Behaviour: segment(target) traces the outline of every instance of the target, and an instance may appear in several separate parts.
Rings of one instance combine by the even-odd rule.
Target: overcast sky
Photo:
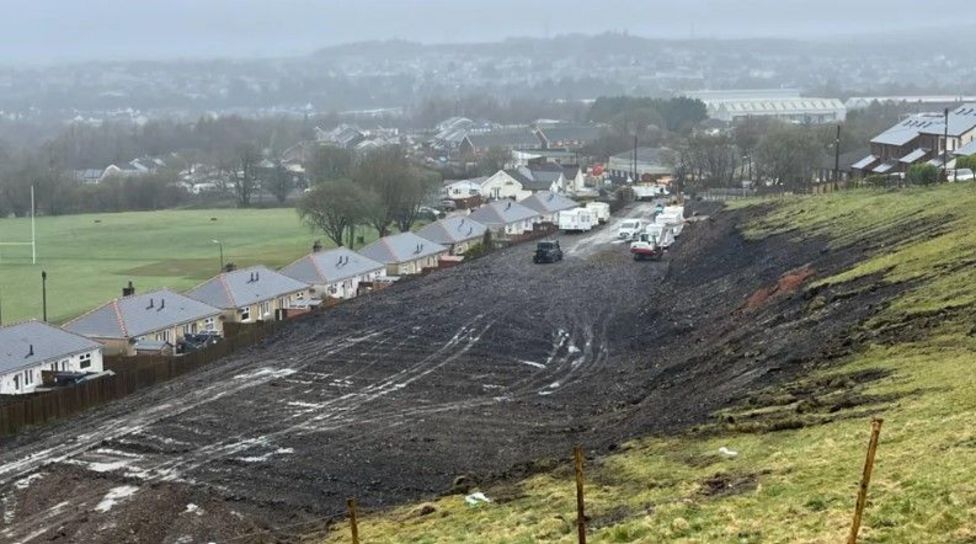
[[[0,0],[0,64],[99,59],[156,59],[301,55],[327,45],[374,39],[400,38],[425,42],[487,41],[513,36],[548,36],[576,32],[595,33],[611,30],[654,37],[747,37],[772,36],[814,38],[827,34],[892,33],[935,24],[976,24],[976,10],[964,9],[966,2],[943,0]]]

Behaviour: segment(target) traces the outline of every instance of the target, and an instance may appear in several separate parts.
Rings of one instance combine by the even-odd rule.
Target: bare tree
[[[274,195],[279,204],[284,204],[288,196],[295,184],[292,175],[280,161],[277,161],[262,181],[262,187],[271,194]]]
[[[256,170],[260,159],[260,153],[255,145],[248,143],[240,145],[237,149],[237,156],[238,162],[233,175],[235,183],[235,192],[237,199],[238,207],[249,207],[257,184]]]
[[[339,246],[343,246],[343,236],[356,226],[368,221],[371,210],[375,204],[376,197],[361,187],[348,180],[341,180],[322,183],[313,188],[301,198],[297,206],[298,213],[303,222],[312,228],[320,230]]]
[[[436,178],[426,174],[410,164],[405,158],[399,147],[390,147],[372,151],[361,160],[354,171],[353,178],[357,184],[375,194],[378,200],[375,206],[369,212],[369,222],[378,232],[381,237],[389,234],[391,225],[396,224],[401,231],[408,230],[415,220],[421,204],[430,193],[432,185],[436,183]]]

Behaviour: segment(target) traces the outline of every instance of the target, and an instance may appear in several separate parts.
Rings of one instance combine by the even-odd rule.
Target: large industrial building
[[[764,90],[711,90],[684,92],[684,96],[700,100],[705,104],[710,118],[730,123],[735,123],[749,117],[777,118],[789,122],[801,124],[817,124],[841,122],[845,120],[847,108],[840,100],[833,98],[802,97],[796,89],[766,89]]]

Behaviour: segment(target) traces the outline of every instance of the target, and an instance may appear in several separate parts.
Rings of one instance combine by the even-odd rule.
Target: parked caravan
[[[610,205],[604,202],[588,202],[585,207],[592,212],[599,224],[604,224],[608,222],[611,216]]]
[[[592,229],[598,223],[595,214],[587,208],[580,207],[558,212],[558,228],[565,232],[586,232]]]

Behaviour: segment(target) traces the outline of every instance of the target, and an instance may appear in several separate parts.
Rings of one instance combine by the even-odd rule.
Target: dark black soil
[[[845,356],[858,347],[848,333],[877,311],[898,288],[872,280],[813,292],[804,285],[774,292],[759,305],[743,307],[750,295],[777,284],[786,273],[808,265],[818,278],[837,272],[874,251],[866,246],[827,251],[824,240],[789,241],[785,236],[749,242],[738,234],[739,213],[724,213],[690,225],[663,262],[632,262],[621,244],[552,265],[532,265],[529,245],[511,248],[450,270],[406,282],[298,323],[264,344],[197,372],[69,421],[19,436],[0,449],[0,506],[12,524],[0,530],[0,540],[13,540],[42,529],[41,541],[170,543],[187,536],[196,543],[242,536],[242,542],[291,541],[293,535],[321,530],[344,509],[346,497],[356,496],[366,510],[425,499],[490,480],[512,478],[553,467],[547,459],[565,456],[577,442],[592,452],[610,451],[627,438],[682,430],[712,419],[713,413]],[[110,488],[134,486],[139,490],[104,512],[95,509]],[[19,489],[14,481],[38,472],[44,475]],[[750,482],[734,480],[730,489],[746,489]]]

